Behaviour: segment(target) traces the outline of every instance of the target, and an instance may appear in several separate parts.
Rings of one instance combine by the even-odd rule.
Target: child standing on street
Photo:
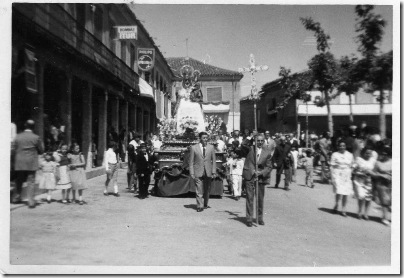
[[[144,199],[148,197],[149,191],[148,193],[148,188],[150,184],[150,177],[152,173],[153,169],[153,162],[154,164],[153,158],[147,151],[147,146],[145,143],[141,143],[139,147],[139,152],[136,157],[136,173],[138,177],[139,181],[139,197],[140,199]]]
[[[104,196],[108,196],[108,186],[111,180],[113,181],[114,191],[114,195],[118,197],[120,196],[118,192],[118,181],[117,183],[118,167],[119,163],[117,152],[116,154],[117,147],[116,143],[114,141],[110,141],[108,145],[108,149],[105,155],[105,163],[107,178],[105,184]]]
[[[133,145],[129,144],[127,148],[128,156],[128,166],[127,175],[128,189],[131,190],[133,186],[135,195],[137,190],[136,169],[136,154],[135,149]]]
[[[68,149],[68,148],[67,144],[62,144],[59,151],[55,153],[54,152],[55,161],[59,163],[59,172],[60,178],[56,185],[56,189],[61,189],[62,191],[62,203],[65,204],[70,203],[69,197],[71,186],[71,184],[69,172],[69,168],[70,160],[67,153]]]
[[[296,182],[296,176],[298,161],[298,157],[299,153],[295,146],[292,146],[291,151],[291,153],[293,157],[293,161],[292,176],[292,182]]]
[[[306,156],[301,159],[301,161],[306,173],[306,186],[309,187],[314,188],[313,177],[313,167],[314,169],[313,162],[312,151],[309,149],[305,150]]]
[[[71,150],[71,154],[69,156],[71,162],[70,167],[70,177],[72,185],[72,195],[73,197],[72,202],[76,202],[76,191],[78,191],[79,197],[79,204],[83,206],[84,202],[82,197],[83,189],[87,189],[86,180],[85,170],[84,169],[86,164],[85,159],[83,155],[80,151],[80,147],[77,143],[73,143]]]
[[[233,150],[231,153],[232,158],[226,163],[228,164],[230,171],[231,181],[233,189],[234,196],[238,202],[241,196],[242,186],[242,175],[244,164],[244,158],[241,158],[242,154],[240,150]]]
[[[51,201],[51,192],[56,189],[56,183],[59,178],[58,170],[58,163],[55,162],[51,160],[53,160],[52,153],[45,153],[45,160],[41,163],[40,167],[43,173],[39,184],[39,188],[47,190],[47,203],[49,204]]]

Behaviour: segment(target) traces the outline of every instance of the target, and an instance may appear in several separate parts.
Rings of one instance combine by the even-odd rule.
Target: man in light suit
[[[265,131],[265,135],[263,147],[268,149],[272,155],[274,151],[276,146],[276,142],[270,137],[270,131],[266,130],[268,131]]]
[[[32,120],[27,120],[25,124],[25,130],[21,133],[17,134],[14,141],[14,146],[13,155],[15,156],[14,169],[16,172],[16,185],[17,195],[14,199],[15,204],[21,202],[21,198],[22,186],[24,182],[27,182],[28,203],[30,208],[35,207],[34,195],[35,177],[36,172],[39,168],[38,155],[43,153],[43,143],[39,136],[33,133],[34,126],[35,122]]]
[[[190,176],[194,179],[196,187],[197,212],[201,212],[204,208],[207,209],[208,205],[210,190],[211,180],[216,177],[216,160],[215,151],[213,146],[207,144],[208,140],[208,134],[204,132],[199,133],[200,142],[192,146],[190,150],[189,165]],[[201,206],[203,201],[203,207]]]
[[[263,203],[265,191],[265,185],[269,183],[270,172],[272,167],[271,158],[271,154],[268,149],[263,147],[264,140],[264,136],[258,134],[257,139],[257,148],[251,146],[249,151],[245,160],[243,171],[243,177],[246,182],[246,210],[247,226],[252,228],[252,218],[254,207],[254,194],[256,187],[256,180],[258,179],[259,188],[258,197],[258,225],[265,225],[263,218]],[[258,159],[258,169],[257,173],[255,167],[256,159]]]

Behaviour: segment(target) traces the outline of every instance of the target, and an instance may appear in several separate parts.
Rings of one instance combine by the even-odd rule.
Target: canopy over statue
[[[176,107],[175,116],[177,132],[181,134],[185,132],[187,128],[199,133],[200,132],[205,131],[205,127],[204,114],[202,108],[201,102],[203,101],[203,97],[198,80],[200,73],[198,70],[194,70],[192,66],[188,65],[184,65],[180,71],[182,79],[182,87],[178,94],[179,101]]]

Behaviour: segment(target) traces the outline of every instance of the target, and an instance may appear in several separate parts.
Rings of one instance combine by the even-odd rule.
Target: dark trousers
[[[23,183],[27,181],[27,190],[28,204],[31,206],[35,205],[34,197],[35,181],[35,175],[36,171],[16,171],[16,187],[17,195],[15,199],[17,199],[14,201],[21,201],[21,196]]]
[[[148,194],[148,189],[150,182],[150,175],[146,174],[142,177],[140,176],[142,175],[138,175],[139,185],[139,195],[143,197],[146,197]]]
[[[196,190],[196,194],[197,208],[201,208],[209,206],[208,205],[210,192],[211,186],[211,177],[208,177],[205,172],[203,176],[198,178],[196,176],[195,180]],[[202,203],[203,201],[203,205],[202,207]]]
[[[292,175],[292,171],[291,167],[285,167],[285,165],[283,164],[279,165],[278,165],[276,173],[276,182],[275,186],[278,187],[280,182],[282,172],[284,171],[285,177],[285,188],[288,188],[291,181]]]
[[[252,218],[254,214],[254,198],[256,187],[256,183],[253,178],[252,180],[248,181],[246,181],[246,218],[247,222],[252,222]],[[259,183],[258,202],[258,221],[263,221],[263,205],[265,190],[265,184],[263,183]]]

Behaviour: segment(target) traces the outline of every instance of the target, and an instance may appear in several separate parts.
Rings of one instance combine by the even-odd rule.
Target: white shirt
[[[227,145],[223,142],[225,141],[223,141],[219,139],[219,140],[216,141],[218,145],[217,144],[217,149],[219,152],[223,152],[226,146]]]
[[[262,151],[262,148],[257,148],[257,158],[259,159],[260,156]]]
[[[156,149],[156,150],[161,148],[162,144],[163,143],[159,140],[154,140],[156,141],[152,141],[153,145],[153,148]]]
[[[241,176],[243,171],[244,163],[244,158],[235,159],[231,158],[230,158],[226,164],[230,167],[229,168],[230,175],[239,175]]]
[[[202,155],[203,153],[203,147],[202,143],[199,143],[201,150]],[[207,146],[205,146],[205,157],[206,155],[206,150]]]
[[[112,148],[108,149],[105,155],[105,161],[106,170],[109,170],[109,163],[114,164],[118,163],[117,162],[117,156],[115,152],[114,152]]]
[[[147,161],[148,161],[148,157],[147,153],[145,154],[144,155],[144,156],[146,160]]]
[[[138,144],[135,140],[132,140],[129,144],[133,145],[135,147],[135,151],[139,145],[143,143],[145,143],[141,140],[140,139]]]

